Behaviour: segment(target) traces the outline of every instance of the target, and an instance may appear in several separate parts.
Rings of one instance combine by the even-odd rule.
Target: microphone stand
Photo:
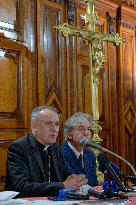
[[[111,187],[106,188],[102,193],[106,196],[106,198],[118,197],[122,199],[128,199],[128,196],[123,193],[120,193],[116,191],[113,191]]]
[[[113,155],[121,160],[129,166],[133,172],[135,177],[136,177],[136,171],[134,167],[125,159],[117,154],[105,148],[100,145],[96,144],[89,140],[84,137],[80,140],[80,144],[83,145],[89,146],[99,150]]]
[[[107,148],[101,147],[101,150],[104,152],[109,153],[113,155],[121,160],[129,166],[133,172],[136,178],[136,171],[134,167],[125,159],[117,154],[111,151],[106,149]]]

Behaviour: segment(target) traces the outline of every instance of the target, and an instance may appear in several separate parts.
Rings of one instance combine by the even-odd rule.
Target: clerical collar
[[[42,150],[46,151],[49,147],[51,145],[45,145],[44,149]]]
[[[50,145],[45,145],[41,143],[38,141],[37,142],[38,144],[41,148],[42,149],[45,151],[49,148]]]
[[[83,156],[83,149],[80,153],[70,142],[67,142],[69,147],[70,147],[78,159],[81,153]]]

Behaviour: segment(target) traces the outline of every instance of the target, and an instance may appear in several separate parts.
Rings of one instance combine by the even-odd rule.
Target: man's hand
[[[84,177],[86,176],[82,174],[77,175],[73,174],[69,176],[68,177],[64,182],[65,189],[66,188],[73,188],[77,190],[78,191],[79,191],[81,186],[87,184],[88,180]]]

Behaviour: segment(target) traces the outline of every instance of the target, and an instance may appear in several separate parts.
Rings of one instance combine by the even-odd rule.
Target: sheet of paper
[[[5,201],[9,201],[9,200],[14,198],[19,192],[11,191],[2,191],[4,192],[0,192],[0,202]]]
[[[30,201],[23,204],[21,205],[77,205],[80,203],[77,201],[58,201],[44,200],[37,200],[35,201]]]
[[[0,205],[22,205],[28,202],[26,200],[18,199],[12,199],[7,201],[6,200],[2,202],[3,201],[0,201]]]
[[[88,201],[89,200],[85,201],[58,201],[42,200],[38,200],[34,201],[31,201],[27,202],[24,204],[21,205],[90,205],[88,204],[97,205],[110,205],[108,204],[113,205],[126,205],[127,203],[127,201],[125,200],[98,200],[94,201],[96,200]]]

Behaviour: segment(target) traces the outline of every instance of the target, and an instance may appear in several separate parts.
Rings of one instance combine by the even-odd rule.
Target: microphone
[[[112,187],[112,191],[117,191],[118,189],[118,187],[115,181],[113,180],[104,180],[102,184],[102,186],[103,190],[104,190],[110,187],[111,189]]]
[[[114,179],[116,183],[121,190],[125,192],[127,191],[126,187],[123,185],[119,177],[114,170],[111,165],[109,160],[105,155],[101,154],[100,153],[97,157],[97,159],[100,165],[102,165],[105,169],[106,170],[107,170],[112,178],[113,179]]]
[[[106,189],[102,192],[106,197],[107,198],[118,197],[122,199],[128,199],[128,196],[123,193],[119,193],[115,191],[112,190],[112,188],[108,188]]]
[[[89,146],[93,148],[97,149],[106,153],[112,154],[113,155],[121,160],[129,166],[133,172],[136,178],[136,171],[134,167],[125,159],[117,154],[105,148],[100,145],[93,143],[92,141],[85,137],[84,137],[80,140],[80,144],[84,146]]]
[[[93,196],[100,199],[105,199],[106,197],[104,193],[100,192],[99,192],[95,190],[90,186],[88,184],[86,185],[82,185],[80,188],[80,193],[84,194],[88,194],[89,196]]]
[[[110,162],[110,164],[116,173],[121,177],[122,177],[127,181],[129,181],[135,185],[136,183],[136,177],[132,176],[129,176],[125,174],[125,173],[120,170],[119,166],[112,162]],[[105,174],[109,174],[107,173],[105,173],[105,169],[103,165],[99,165],[98,169]]]
[[[129,197],[123,194],[125,193],[119,193],[115,191],[114,191],[110,188],[108,188],[106,189],[101,192],[96,191],[92,189],[89,189],[88,192],[89,196],[91,196],[95,197],[99,199],[105,199],[115,197],[120,197],[122,199],[126,199]]]
[[[132,176],[129,176],[127,175],[123,172],[122,172],[118,166],[112,162],[110,162],[112,167],[113,167],[113,168],[119,175],[120,176],[124,178],[125,180],[130,181],[134,184],[136,184],[136,177]]]
[[[82,139],[81,137],[80,144],[86,146],[90,146],[96,149],[103,151],[107,150],[106,149],[99,145],[92,142],[92,141],[85,137],[83,137]]]
[[[115,163],[111,162],[110,163],[112,167],[119,175],[120,176],[124,178],[125,180],[130,181],[131,181],[131,184],[132,182],[135,186],[136,182],[136,177],[132,176],[129,176],[125,174],[125,173],[120,170],[120,169]]]
[[[93,196],[100,199],[106,199],[106,196],[104,192],[99,192],[92,189],[89,189],[88,192],[89,196]]]

